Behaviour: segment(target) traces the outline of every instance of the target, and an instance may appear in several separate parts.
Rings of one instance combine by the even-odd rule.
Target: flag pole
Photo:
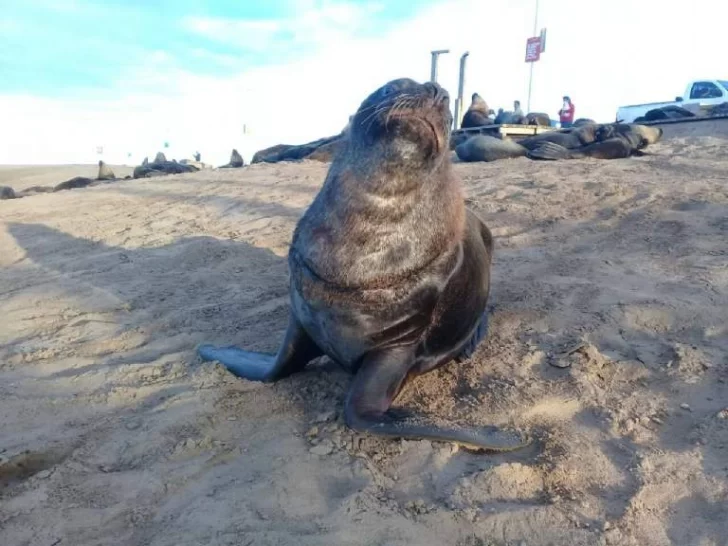
[[[531,112],[531,102],[532,84],[533,76],[534,62],[530,62],[530,69],[529,82],[527,104],[527,112]],[[536,5],[534,21],[534,28],[532,36],[536,36],[538,28],[538,18],[539,4],[539,0],[536,0]]]

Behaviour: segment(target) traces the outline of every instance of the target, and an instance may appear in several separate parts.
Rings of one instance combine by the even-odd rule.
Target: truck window
[[[718,86],[711,82],[695,82],[691,88],[690,99],[705,99],[720,98],[723,94]]]

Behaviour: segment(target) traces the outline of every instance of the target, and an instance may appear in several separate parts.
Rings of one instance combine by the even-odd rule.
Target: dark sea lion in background
[[[682,119],[692,117],[696,117],[694,113],[684,108],[674,105],[670,105],[647,111],[644,116],[644,121],[656,121],[670,119]]]
[[[450,140],[449,149],[452,151],[456,150],[457,146],[463,143],[473,136],[473,133],[460,132],[452,133]]]
[[[580,127],[586,125],[597,125],[596,121],[593,120],[589,118],[577,118],[579,119],[575,120],[572,126],[575,127]]]
[[[561,130],[555,130],[546,132],[519,140],[519,144],[530,150],[539,146],[544,142],[552,142],[568,149],[575,149],[594,142],[596,139],[596,133],[599,126],[591,125],[585,125],[580,127]]]
[[[149,163],[147,157],[140,166],[135,167],[132,175],[133,179],[148,178],[173,174],[179,174],[195,172],[200,170],[197,165],[180,163],[175,160],[170,161],[166,160],[165,155],[160,151],[155,157],[154,162]]]
[[[509,139],[501,139],[493,136],[477,134],[473,136],[456,146],[455,150],[458,158],[464,162],[474,162],[483,161],[487,162],[518,157],[526,156],[528,150],[517,142]]]
[[[343,143],[343,139],[338,139],[322,145],[317,148],[311,153],[307,155],[305,159],[323,162],[331,162],[336,153],[344,147]]]
[[[307,159],[318,150],[322,149],[322,157],[337,147],[335,146],[329,146],[341,140],[345,137],[345,132],[343,131],[336,135],[322,138],[300,145],[289,145],[281,144],[256,152],[253,157],[251,163],[257,163],[261,162],[272,163],[283,161],[297,161]],[[328,148],[329,152],[324,151]]]
[[[86,177],[74,177],[55,186],[53,190],[55,192],[66,190],[82,188],[87,187],[97,182],[97,180]]]
[[[530,157],[528,150],[541,149],[544,142],[551,142],[567,149],[575,149],[580,148],[595,141],[596,137],[597,126],[585,126],[578,128],[571,128],[563,130],[546,132],[516,141],[485,135],[475,135],[456,145],[455,150],[459,159],[464,162],[491,161],[514,158],[525,156]]]
[[[489,111],[490,111],[486,102],[478,93],[473,93],[470,106],[462,118],[461,128],[479,127],[492,124],[493,120],[489,116]]]
[[[345,402],[344,418],[349,428],[381,436],[455,442],[475,449],[514,450],[529,444],[521,435],[498,428],[447,423],[410,410],[390,408],[406,381],[448,363],[469,358],[488,331],[487,308],[493,240],[488,227],[465,205],[461,182],[453,172],[448,144],[452,120],[447,92],[435,83],[419,84],[410,79],[396,79],[379,88],[363,101],[352,122],[343,150],[335,157],[321,189],[296,226],[288,257],[291,305],[286,333],[275,356],[231,347],[199,346],[202,359],[219,361],[233,374],[253,381],[273,382],[301,371],[312,360],[325,354],[355,375]]]
[[[54,187],[48,186],[33,186],[20,191],[18,194],[19,197],[26,197],[42,193],[49,193],[54,191]]]
[[[233,149],[231,153],[230,161],[225,165],[218,167],[221,168],[240,168],[244,166],[244,161],[242,157],[236,149]]]
[[[514,122],[515,114],[509,111],[505,111],[500,107],[496,116],[493,122],[495,124],[511,124]]]
[[[101,160],[99,160],[99,172],[98,170],[97,180],[115,180],[116,178],[114,173],[112,169]]]
[[[537,112],[531,112],[526,115],[527,123],[529,125],[544,126],[548,127],[551,126],[551,121],[549,115],[545,113]]]
[[[595,142],[576,149],[568,149],[553,142],[545,142],[528,152],[528,157],[532,159],[551,160],[576,159],[588,157],[598,159],[616,159],[625,158],[635,155],[644,155],[643,149],[661,140],[664,132],[661,128],[635,124],[614,123],[599,125],[595,133]]]
[[[6,186],[0,186],[0,200],[6,200],[18,198],[17,197],[12,187]]]
[[[266,158],[271,157],[277,156],[281,152],[294,146],[293,145],[283,144],[278,144],[258,151],[254,154],[251,160],[251,164],[265,162]]]

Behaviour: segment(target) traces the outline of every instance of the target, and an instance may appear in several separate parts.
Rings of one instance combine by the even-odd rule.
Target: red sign
[[[532,37],[527,40],[526,55],[525,62],[535,62],[540,59],[541,47],[541,37]]]

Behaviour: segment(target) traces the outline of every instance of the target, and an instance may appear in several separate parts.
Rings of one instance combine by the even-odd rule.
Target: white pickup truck
[[[660,102],[622,106],[618,108],[616,120],[626,123],[631,123],[637,118],[643,116],[650,110],[667,106],[679,106],[697,112],[701,109],[728,101],[728,80],[693,80],[687,86],[683,96],[678,96],[674,102]]]

